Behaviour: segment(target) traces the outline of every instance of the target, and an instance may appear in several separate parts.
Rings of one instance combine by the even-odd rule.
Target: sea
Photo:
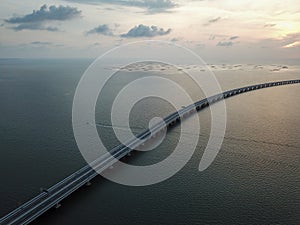
[[[200,172],[198,168],[210,135],[212,118],[210,107],[196,113],[200,122],[200,134],[194,154],[181,170],[170,178],[155,184],[144,186],[134,186],[119,184],[100,176],[91,181],[91,185],[82,187],[62,202],[60,208],[50,210],[35,220],[32,224],[50,225],[79,225],[83,224],[130,225],[239,224],[300,224],[300,94],[300,84],[294,84],[252,91],[226,99],[226,130],[222,145],[216,158],[206,170]],[[72,104],[77,85],[93,59],[0,59],[0,218],[28,200],[39,194],[42,188],[48,188],[87,164],[74,139],[72,120]],[[110,114],[113,101],[125,85],[141,77],[156,76],[170,79],[180,85],[191,97],[193,101],[200,100],[206,96],[197,87],[187,74],[192,71],[200,75],[207,72],[215,75],[222,91],[249,85],[281,80],[300,79],[300,66],[293,64],[227,64],[187,65],[174,66],[152,62],[137,63],[123,68],[113,62],[105,68],[115,73],[103,89],[97,102],[95,120],[99,136],[108,149],[118,145],[120,141],[115,137],[114,129],[126,130],[122,124],[112,125]],[[135,135],[147,128],[150,120],[154,117],[165,117],[176,109],[167,101],[158,97],[148,97],[136,103],[130,113],[129,122],[131,130]],[[161,144],[152,151],[142,152],[133,152],[125,161],[129,164],[140,166],[150,165],[161,161],[170,155],[178,143],[182,125],[176,125],[169,131]],[[161,82],[155,84],[165,93],[171,92]],[[184,147],[189,148],[189,143],[183,143]],[[117,168],[111,168],[118,174]],[[191,130],[190,137],[195,135]]]

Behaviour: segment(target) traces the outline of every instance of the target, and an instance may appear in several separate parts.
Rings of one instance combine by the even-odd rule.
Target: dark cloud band
[[[81,12],[75,8],[67,6],[59,6],[57,7],[53,5],[48,8],[47,5],[42,5],[39,10],[35,11],[35,10],[30,14],[25,15],[20,17],[13,17],[9,19],[5,20],[5,22],[14,24],[27,23],[41,22],[43,21],[58,20],[62,21],[64,20],[68,20],[80,15]]]
[[[23,16],[15,17],[10,18],[5,20],[5,22],[11,24],[15,24],[16,26],[11,28],[17,31],[24,30],[39,30],[58,31],[58,28],[54,27],[48,27],[44,25],[45,22],[54,21],[63,21],[72,19],[76,17],[80,16],[81,12],[76,8],[68,6],[55,6],[53,5],[48,8],[47,5],[42,5],[39,10],[35,10],[31,13]]]

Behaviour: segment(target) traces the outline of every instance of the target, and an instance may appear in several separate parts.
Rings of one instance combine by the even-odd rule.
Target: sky
[[[296,61],[300,59],[300,5],[298,0],[262,0],[258,1],[248,0],[115,0],[60,0],[56,1],[10,0],[2,0],[0,11],[0,58],[9,58],[13,57],[24,58],[95,58],[112,48],[130,42],[142,40],[158,40],[169,41],[188,48],[194,51],[206,60],[211,61],[236,62],[240,61],[251,62],[276,62],[292,60]]]

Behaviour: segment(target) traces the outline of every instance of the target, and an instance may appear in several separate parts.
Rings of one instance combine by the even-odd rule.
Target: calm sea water
[[[300,85],[289,85],[246,93],[226,100],[227,112],[227,122],[226,135],[220,152],[211,166],[203,172],[198,172],[198,166],[208,139],[210,128],[210,111],[206,109],[198,114],[201,124],[201,134],[197,148],[191,160],[181,171],[171,178],[161,183],[144,187],[130,187],[117,184],[100,177],[94,179],[91,186],[82,188],[62,203],[62,208],[50,210],[32,224],[196,224],[300,224],[300,142],[299,138],[300,126]],[[41,187],[49,187],[83,166],[85,162],[78,149],[73,135],[71,119],[73,96],[78,82],[91,60],[0,60],[0,169],[1,173],[0,192],[0,214],[3,215],[37,194]],[[296,65],[278,71],[279,65],[212,65],[211,68],[217,76],[224,90],[252,84],[278,80],[300,79],[300,68]],[[96,117],[100,136],[110,148],[118,143],[110,127],[109,114],[110,102],[124,84],[137,77],[146,75],[148,71],[123,71],[121,79],[112,80],[103,92],[104,98],[99,100]],[[154,116],[164,116],[173,111],[172,106],[158,99],[150,98],[138,104],[133,108],[131,122],[132,130],[137,133],[147,126],[149,120]],[[128,163],[139,165],[147,165],[161,160],[170,154],[179,136],[180,126],[171,130],[166,139],[156,150],[145,153],[133,154]],[[186,88],[194,100],[204,97],[181,72],[169,68],[150,73],[170,77]]]

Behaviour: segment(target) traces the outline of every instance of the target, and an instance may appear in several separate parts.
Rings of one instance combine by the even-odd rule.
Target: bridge
[[[20,206],[0,219],[0,225],[14,225],[27,224],[31,222],[48,210],[53,207],[59,207],[61,201],[83,186],[90,183],[91,180],[99,174],[95,170],[101,172],[112,166],[116,161],[127,155],[132,151],[143,145],[161,131],[165,130],[180,122],[183,118],[193,114],[205,108],[214,103],[233,96],[244,93],[264,88],[300,83],[300,80],[287,80],[285,81],[279,81],[242,87],[231,90],[209,97],[183,108],[178,111],[171,114],[166,117],[160,122],[142,132],[135,138],[129,140],[124,144],[117,146],[109,151],[104,155],[94,161],[89,165],[85,166],[64,179],[51,187],[42,191],[40,194]]]

